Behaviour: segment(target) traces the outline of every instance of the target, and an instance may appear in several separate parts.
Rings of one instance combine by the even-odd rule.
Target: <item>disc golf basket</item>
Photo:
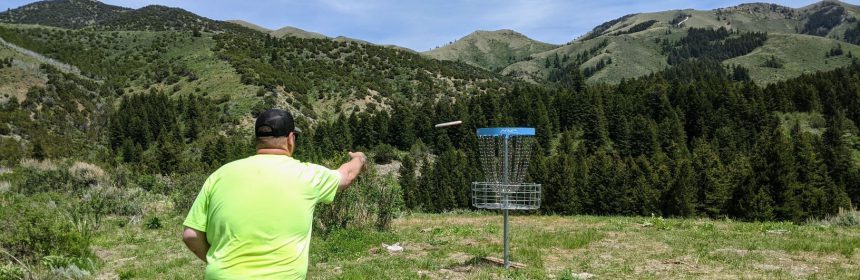
[[[510,268],[508,238],[509,233],[508,224],[508,210],[533,210],[539,208],[541,196],[541,184],[523,182],[527,171],[535,133],[535,128],[511,127],[502,127],[498,128],[477,128],[477,134],[480,159],[486,181],[472,183],[471,191],[472,197],[472,203],[474,207],[484,209],[503,210],[503,218],[504,268]]]

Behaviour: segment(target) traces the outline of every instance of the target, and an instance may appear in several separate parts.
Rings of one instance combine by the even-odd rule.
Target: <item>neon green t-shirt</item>
[[[341,180],[339,172],[315,164],[305,163],[284,155],[256,155],[226,164],[210,175],[204,184],[183,224],[188,227],[205,232],[211,247],[206,256],[208,264],[205,271],[205,279],[302,279],[306,277],[314,207],[319,202],[332,203]]]

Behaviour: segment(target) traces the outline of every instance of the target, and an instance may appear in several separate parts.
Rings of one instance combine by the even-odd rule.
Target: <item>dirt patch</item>
[[[458,244],[465,246],[476,246],[480,244],[486,244],[486,241],[480,241],[473,238],[459,238],[457,241]]]
[[[392,174],[396,177],[400,177],[399,176],[398,172],[402,164],[400,161],[392,161],[391,163],[385,164],[379,164],[375,165],[377,171],[379,175],[384,176],[388,176],[386,175]]]
[[[721,248],[716,250],[712,251],[712,254],[731,254],[736,255],[742,257],[746,256],[749,252],[749,251],[744,249],[728,248]]]
[[[788,273],[797,278],[806,278],[821,271],[822,267],[835,266],[841,266],[848,269],[856,269],[856,262],[850,260],[839,254],[820,254],[812,252],[798,252],[790,254],[783,251],[773,250],[750,250],[734,248],[722,248],[712,251],[712,254],[731,254],[743,257],[753,253],[759,254],[763,256],[763,260],[751,265],[753,268],[764,271],[783,271]]]
[[[432,250],[432,245],[425,243],[403,243],[402,245],[404,249],[403,253],[405,258],[410,259],[422,259],[426,257],[428,253],[428,251]]]
[[[449,254],[448,259],[455,262],[462,264],[466,263],[474,258],[475,257],[471,255],[466,253],[460,252],[457,252]]]
[[[544,267],[548,275],[556,275],[560,273],[569,266],[574,255],[574,250],[569,250],[557,248],[552,248],[550,249],[541,251],[543,257],[542,259]]]
[[[580,249],[586,252],[602,252],[597,256],[599,261],[591,265],[597,267],[605,267],[611,264],[625,262],[629,261],[633,258],[641,258],[652,259],[656,256],[665,253],[670,248],[664,243],[644,238],[640,235],[633,234],[625,232],[607,232],[604,238],[599,241],[592,244],[586,248]]]
[[[455,252],[448,255],[447,259],[455,264],[435,271],[425,270],[421,270],[417,271],[417,275],[431,279],[472,279],[471,273],[478,270],[483,267],[487,267],[491,264],[487,264],[482,258],[473,256],[463,252]]]
[[[104,272],[97,275],[96,275],[94,279],[99,280],[111,280],[120,279],[119,275],[117,273],[113,272]]]
[[[683,275],[715,275],[723,270],[720,268],[715,268],[700,264],[698,259],[688,255],[679,258],[675,258],[658,260],[654,259],[648,260],[644,266],[637,266],[634,270],[637,274],[642,273],[646,273],[660,276]]]

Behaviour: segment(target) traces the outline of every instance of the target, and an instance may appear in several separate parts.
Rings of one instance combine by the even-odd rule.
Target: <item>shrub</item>
[[[426,157],[429,153],[429,149],[419,138],[410,148],[410,155],[415,158],[418,159],[422,159]]]
[[[79,211],[82,211],[93,218],[96,223],[95,226],[98,227],[101,217],[108,214],[121,215],[139,215],[142,211],[142,201],[143,192],[138,188],[132,188],[122,189],[106,184],[105,185],[99,184],[88,189],[84,192],[81,205],[77,205]]]
[[[68,169],[69,174],[75,179],[86,184],[90,185],[95,184],[99,182],[105,182],[109,179],[104,170],[97,166],[93,164],[77,161]]]
[[[0,234],[0,247],[5,248],[12,257],[29,263],[33,263],[48,255],[61,255],[76,258],[86,258],[92,256],[89,249],[91,229],[83,225],[83,220],[70,217],[73,210],[68,203],[68,198],[61,195],[50,193],[44,193],[29,197],[16,197],[0,201],[0,228],[4,229]]]
[[[7,279],[25,279],[25,269],[21,267],[9,264],[5,264],[7,265],[0,266],[0,279],[6,280]]]
[[[403,207],[402,191],[393,176],[382,177],[377,175],[375,169],[371,166],[366,172],[359,176],[350,189],[337,195],[334,203],[327,205],[318,205],[314,223],[314,231],[321,234],[326,234],[334,230],[352,228],[356,229],[373,228],[380,230],[384,230],[388,228],[392,219],[398,215]]]
[[[4,193],[11,189],[11,184],[8,182],[4,181],[0,181],[0,194]]]
[[[836,216],[830,217],[820,222],[820,224],[824,225],[850,228],[853,227],[860,227],[860,211],[854,209],[850,210],[840,209],[839,213]]]
[[[199,173],[189,173],[171,177],[171,181],[167,184],[170,191],[171,199],[174,205],[174,209],[180,214],[184,215],[189,210],[202,186],[208,176],[207,174]]]
[[[158,217],[157,216],[153,216],[148,220],[146,224],[146,228],[151,229],[158,229],[162,227],[162,225]]]
[[[2,159],[0,159],[0,164],[12,164],[18,162],[20,158],[24,156],[26,150],[19,144],[19,142],[12,138],[4,138],[0,137],[0,155],[3,155]]]
[[[374,151],[373,155],[373,159],[376,164],[387,164],[392,162],[390,161],[397,159],[396,150],[393,146],[386,144],[379,144],[372,150]]]
[[[81,268],[74,264],[71,265],[63,267],[52,267],[51,270],[52,274],[57,278],[62,279],[91,279],[91,273],[87,270]]]
[[[54,168],[44,168],[44,166],[28,166],[22,163],[21,167],[16,169],[12,177],[12,189],[17,192],[28,195],[42,192],[57,191],[63,191],[71,189],[71,180],[66,170]]]

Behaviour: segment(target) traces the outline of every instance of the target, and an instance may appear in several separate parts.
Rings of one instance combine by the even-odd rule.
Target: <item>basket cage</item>
[[[523,182],[528,172],[528,167],[533,145],[535,141],[533,128],[483,128],[478,130],[478,141],[479,155],[485,180],[481,182],[473,182],[471,187],[472,203],[474,207],[486,209],[501,209],[528,210],[540,208],[541,184]]]

